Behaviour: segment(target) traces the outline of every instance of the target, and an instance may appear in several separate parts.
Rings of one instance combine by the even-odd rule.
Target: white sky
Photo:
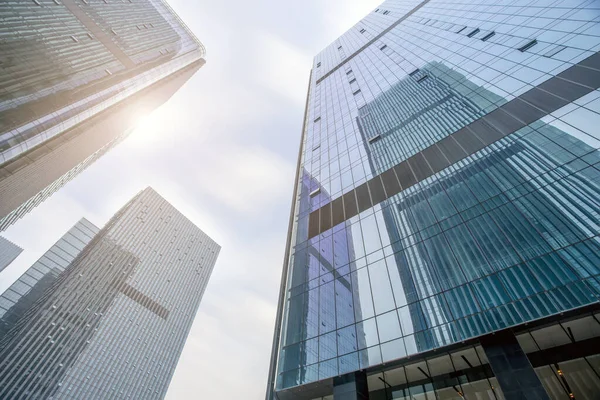
[[[271,0],[243,1],[169,0],[172,6],[207,48],[207,64],[168,102],[140,123],[140,127],[124,142],[6,232],[4,236],[26,249],[19,258],[0,275],[0,291],[4,290],[80,218],[85,217],[100,227],[127,201],[147,185],[154,188],[223,247],[169,389],[166,399],[263,399],[265,392],[275,315],[304,105],[312,57],[377,6],[381,0],[322,0],[282,1]]]

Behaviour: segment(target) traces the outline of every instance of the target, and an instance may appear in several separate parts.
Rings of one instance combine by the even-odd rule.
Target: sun
[[[151,145],[160,140],[162,135],[169,130],[169,126],[172,122],[173,117],[167,108],[162,106],[152,111],[144,110],[137,110],[132,116],[131,132],[127,140],[129,142],[139,147]]]

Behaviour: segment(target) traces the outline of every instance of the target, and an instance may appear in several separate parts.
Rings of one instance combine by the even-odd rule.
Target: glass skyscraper
[[[82,219],[64,235],[18,279],[0,296],[0,342],[9,330],[13,328],[32,306],[57,279],[62,272],[68,267],[83,249],[100,230],[86,219]]]
[[[23,249],[13,243],[0,235],[0,272],[6,268],[22,251]]]
[[[600,152],[600,90],[600,8],[596,2],[523,0],[509,2],[388,0],[316,56],[311,73],[266,399],[281,399],[593,399],[600,393]]]
[[[134,197],[100,230],[85,220],[81,220],[13,285],[0,299],[2,313],[0,337],[0,399],[57,399],[160,399],[164,397],[220,249],[216,243],[152,189],[147,188]]]
[[[12,0],[0,4],[0,109],[0,231],[5,229],[49,196],[126,137],[140,116],[163,104],[204,64],[205,48],[163,0],[114,1],[46,0]]]

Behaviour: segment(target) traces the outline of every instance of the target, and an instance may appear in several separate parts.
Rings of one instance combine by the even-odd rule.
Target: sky
[[[4,290],[83,216],[100,227],[122,206],[140,190],[150,185],[221,245],[222,249],[167,394],[167,400],[242,398],[263,399],[265,394],[276,310],[308,80],[313,56],[351,27],[382,1],[378,0],[229,1],[169,0],[170,4],[207,48],[207,63],[166,103],[150,115],[140,118],[137,129],[127,139],[2,235],[26,249],[0,276],[0,292]]]

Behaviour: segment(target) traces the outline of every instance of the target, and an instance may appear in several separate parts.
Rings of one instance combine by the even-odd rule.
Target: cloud
[[[234,211],[247,216],[256,215],[273,204],[281,201],[284,197],[288,199],[295,165],[284,159],[279,155],[263,147],[255,145],[244,146],[236,143],[213,143],[209,150],[202,152],[203,164],[212,166],[210,170],[197,168],[192,164],[188,164],[189,174],[188,179],[209,195],[222,202]]]
[[[279,94],[294,102],[296,107],[303,107],[305,102],[308,84],[309,74],[312,62],[312,56],[304,52],[290,43],[283,40],[275,35],[264,32],[256,32],[254,39],[254,44],[256,53],[255,66],[258,70],[256,75],[261,81],[265,85]]]

